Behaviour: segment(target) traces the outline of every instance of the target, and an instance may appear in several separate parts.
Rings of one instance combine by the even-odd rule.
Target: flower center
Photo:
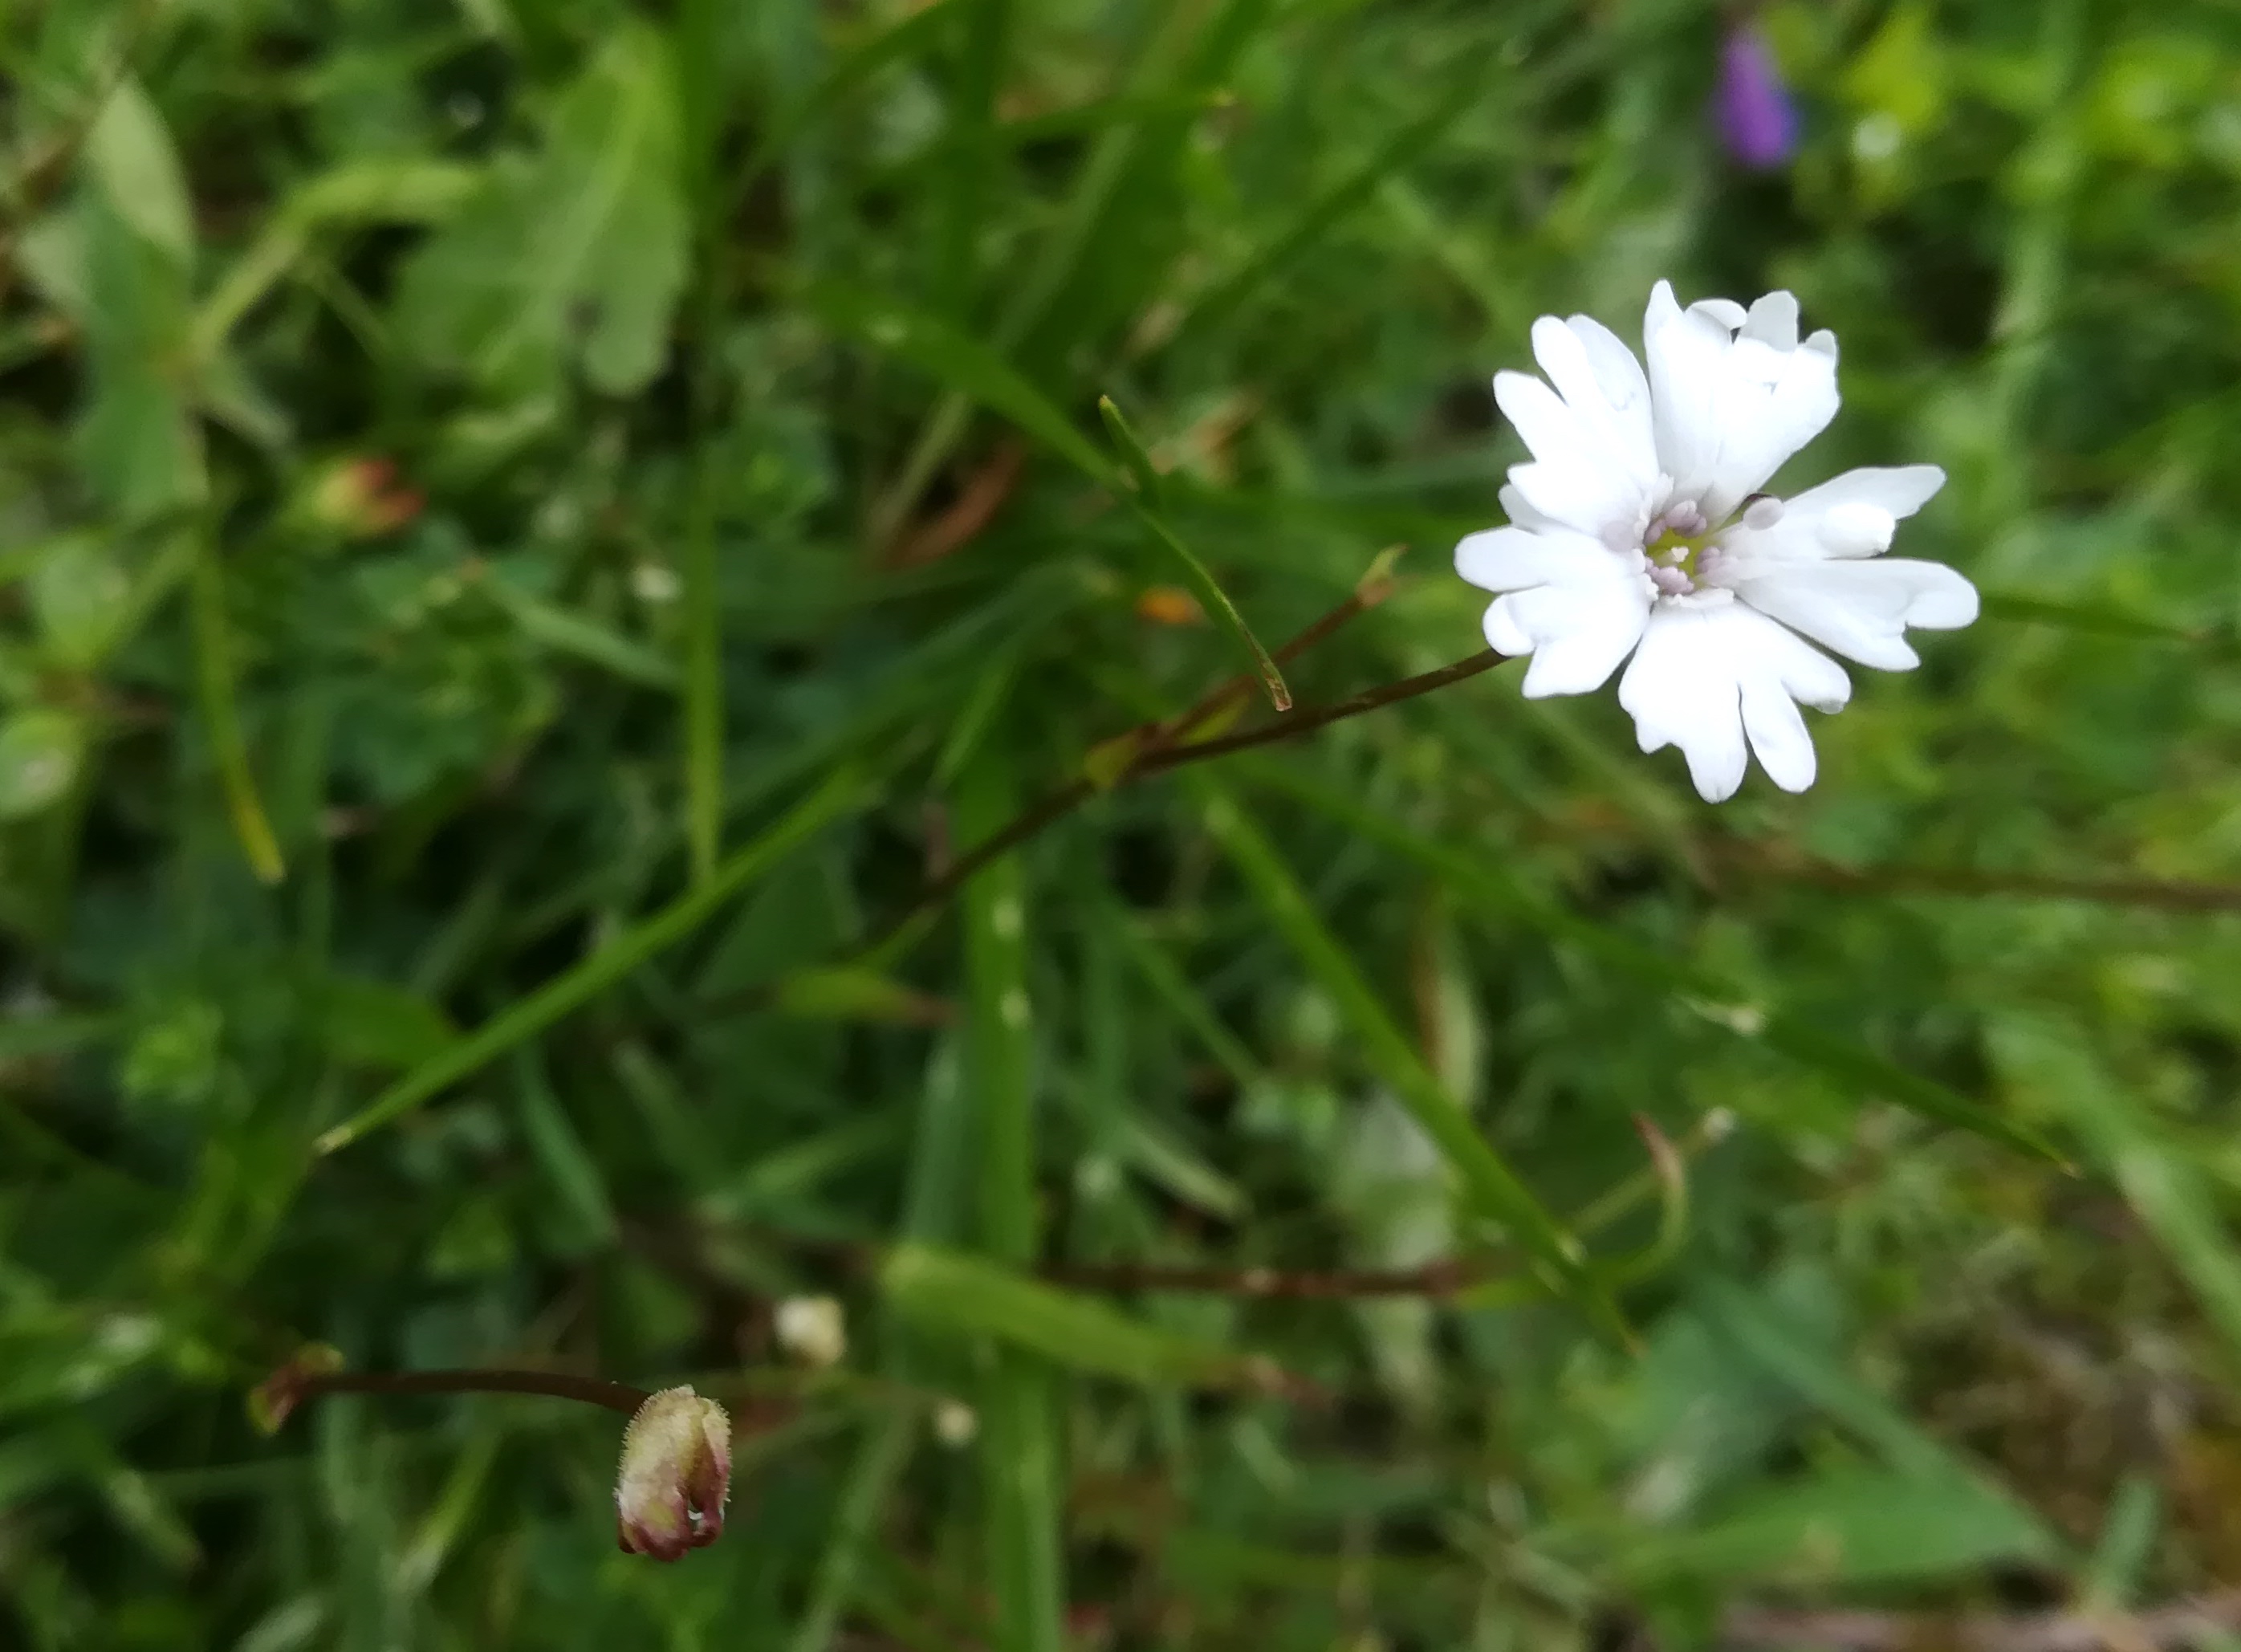
[[[1699,559],[1716,533],[1693,500],[1675,505],[1649,525],[1642,542],[1649,579],[1662,595],[1677,596],[1694,592],[1701,570]]]

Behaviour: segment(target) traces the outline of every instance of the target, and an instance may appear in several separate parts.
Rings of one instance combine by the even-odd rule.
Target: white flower
[[[1744,308],[1713,298],[1681,310],[1667,282],[1655,287],[1643,324],[1648,372],[1615,334],[1586,316],[1540,318],[1531,331],[1535,357],[1549,380],[1507,371],[1495,378],[1495,398],[1531,451],[1500,493],[1511,525],[1468,535],[1455,548],[1457,572],[1498,597],[1485,613],[1486,639],[1499,652],[1533,655],[1522,687],[1529,698],[1593,692],[1632,655],[1618,692],[1645,752],[1678,745],[1701,795],[1716,802],[1736,793],[1752,751],[1775,783],[1795,793],[1812,784],[1816,758],[1797,705],[1834,712],[1850,697],[1846,671],[1805,639],[1868,665],[1899,671],[1918,664],[1903,629],[1963,627],[1977,616],[1977,593],[1963,576],[1939,564],[1884,558],[1898,520],[1915,512],[1944,482],[1936,465],[1855,470],[1785,501],[1759,492],[1778,467],[1829,424],[1838,406],[1836,338],[1824,330],[1799,342],[1796,298],[1778,291]]]

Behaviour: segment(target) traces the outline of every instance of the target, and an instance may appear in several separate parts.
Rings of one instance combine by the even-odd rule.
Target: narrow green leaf
[[[1869,1470],[1839,1468],[1798,1484],[1757,1492],[1699,1528],[1642,1543],[1620,1557],[1620,1569],[1637,1585],[1686,1579],[1715,1584],[1773,1583],[1813,1588],[1957,1580],[2002,1562],[2047,1562],[2059,1552],[2042,1528],[2005,1497],[1970,1480],[1930,1480]]]
[[[294,188],[251,244],[228,266],[197,312],[193,328],[197,359],[208,360],[240,321],[302,260],[318,233],[331,228],[380,223],[434,224],[445,222],[472,197],[483,181],[479,170],[461,164],[421,157],[377,157],[345,161]]]
[[[1009,365],[995,351],[942,319],[834,280],[822,279],[809,284],[802,297],[831,327],[904,359],[972,401],[993,409],[1099,483],[1119,490],[1119,479],[1110,462],[1039,389]]]
[[[331,1056],[339,1060],[397,1068],[406,1067],[435,1057],[456,1040],[458,1031],[436,1004],[412,988],[361,976],[334,973],[319,984],[316,995],[322,1041]]]
[[[652,648],[584,616],[525,592],[494,571],[482,586],[532,639],[545,646],[600,666],[621,679],[650,687],[674,692],[679,679],[673,662]]]
[[[1463,1108],[1442,1087],[1321,917],[1266,835],[1230,794],[1201,771],[1186,772],[1206,826],[1258,897],[1262,909],[1337,1007],[1367,1062],[1434,1142],[1458,1177],[1476,1214],[1499,1226],[1539,1264],[1547,1283],[1576,1300],[1599,1328],[1623,1341],[1631,1340],[1615,1308],[1589,1274],[1583,1247],[1533,1194],[1485,1139]]]
[[[955,92],[951,101],[938,237],[930,306],[940,314],[962,314],[976,274],[974,252],[980,226],[987,182],[996,170],[997,154],[993,137],[996,96],[1001,84],[1011,25],[1013,0],[970,0],[962,20]]]
[[[220,553],[207,534],[200,535],[190,586],[199,706],[235,833],[253,871],[266,884],[278,883],[285,874],[284,862],[256,786],[237,711],[231,628],[227,617]]]
[[[913,1419],[898,1410],[879,1419],[859,1448],[843,1481],[823,1551],[812,1580],[808,1598],[789,1644],[789,1652],[827,1652],[856,1588],[860,1561],[866,1550],[878,1541],[877,1523],[909,1459],[914,1432]]]
[[[968,881],[961,895],[968,1006],[966,1047],[968,1091],[976,1103],[978,1230],[990,1264],[908,1247],[882,1274],[883,1285],[897,1311],[922,1319],[929,1300],[963,1295],[958,1311],[1019,1309],[1023,1298],[1002,1287],[1013,1280],[1001,1263],[1015,1269],[1031,1265],[1038,1246],[1033,1007],[1028,985],[1026,886],[1018,854],[1000,856]],[[987,1553],[997,1604],[998,1652],[1060,1652],[1067,1592],[1060,1519],[1058,1422],[1052,1372],[1007,1348],[985,1367],[980,1390],[980,1448]],[[1000,740],[985,743],[960,779],[957,824],[967,840],[980,840],[1000,828],[1017,806],[1007,752]]]
[[[876,30],[837,57],[816,85],[776,114],[729,186],[727,217],[736,211],[764,174],[817,119],[889,64],[909,57],[936,41],[964,0],[932,0],[932,3],[902,13],[893,23]]]
[[[331,1154],[411,1110],[567,1015],[696,929],[732,897],[765,874],[816,833],[867,801],[869,789],[858,772],[844,768],[725,862],[713,879],[629,929],[579,964],[508,1007],[448,1050],[407,1073],[354,1116],[320,1135],[315,1151]]]
[[[597,1245],[612,1241],[619,1227],[603,1173],[552,1089],[540,1051],[532,1041],[518,1046],[513,1055],[516,1094],[523,1134],[545,1177],[589,1240]]]
[[[1278,712],[1290,709],[1292,699],[1280,669],[1207,567],[1167,522],[1160,509],[1160,485],[1154,463],[1113,399],[1100,397],[1100,412],[1137,487],[1132,503],[1141,520],[1172,553],[1201,605],[1223,625],[1247,656]]]
[[[1093,1297],[1060,1288],[985,1259],[928,1245],[910,1242],[891,1251],[880,1269],[880,1285],[885,1301],[923,1329],[947,1336],[988,1337],[1075,1371],[1151,1387],[1265,1387],[1269,1368],[1265,1363],[1140,1321]]]
[[[2157,1555],[2164,1522],[2162,1493],[2154,1477],[2137,1470],[2121,1480],[2106,1511],[2096,1546],[2081,1582],[2081,1591],[2087,1600],[2104,1611],[2120,1612],[2132,1604],[2148,1567]]]
[[[1165,5],[1147,47],[1129,73],[1123,94],[1142,118],[1107,130],[1078,174],[1061,215],[1015,283],[993,332],[993,354],[1007,363],[1025,352],[1035,362],[1063,362],[1079,334],[1136,306],[1167,260],[1148,254],[1140,230],[1144,217],[1172,200],[1182,151],[1207,96],[1219,87],[1269,9],[1269,0],[1221,0],[1209,14],[1184,5]],[[892,534],[966,431],[977,396],[968,385],[954,384],[923,421],[900,469],[873,511],[873,538],[883,541]],[[1127,296],[1107,295],[1102,304],[1079,304],[1084,286],[1118,283]]]
[[[1381,184],[1430,149],[1464,110],[1483,101],[1487,94],[1486,66],[1475,52],[1462,75],[1450,77],[1450,84],[1422,117],[1397,130],[1352,173],[1322,194],[1309,199],[1288,224],[1269,238],[1192,304],[1170,340],[1223,321],[1243,302],[1268,287],[1271,277],[1375,196]]]
[[[2131,1209],[2186,1282],[2225,1341],[2229,1355],[2241,1361],[2241,1248],[2219,1213],[2211,1180],[2184,1150],[2154,1125],[2137,1094],[2105,1067],[2077,1032],[2040,1014],[2008,1011],[1988,1026],[1988,1041],[2002,1074],[2011,1087],[2058,1112],[2084,1140],[2092,1160],[2112,1177]]]
[[[2075,604],[2009,592],[1989,591],[1980,593],[1981,612],[1985,618],[2024,623],[2037,623],[2118,638],[2193,643],[2209,640],[2203,632],[2164,622],[2134,616],[2098,604]]]
[[[1100,917],[1168,1010],[1194,1034],[1241,1090],[1263,1081],[1268,1074],[1257,1057],[1222,1023],[1167,951],[1144,933],[1139,922],[1113,902],[1100,902]]]
[[[773,1006],[780,1013],[808,1019],[847,1020],[906,1026],[927,1026],[948,1019],[947,1004],[875,971],[855,967],[839,966],[797,971],[780,980]]]
[[[1690,1296],[1703,1318],[1749,1362],[1783,1383],[1876,1452],[1893,1472],[1942,1484],[1968,1476],[1966,1468],[1889,1401],[1863,1384],[1820,1344],[1799,1334],[1764,1297],[1736,1281],[1710,1275],[1696,1282]]]
[[[196,245],[192,211],[179,158],[163,117],[135,79],[126,76],[111,90],[85,139],[83,158],[90,176],[121,218],[139,236],[164,252],[183,270],[191,264]]]
[[[693,454],[691,496],[682,560],[684,704],[686,838],[694,878],[703,882],[712,876],[720,853],[724,813],[726,719],[725,673],[722,647],[723,616],[716,544],[717,437],[706,425],[712,391],[703,378],[695,385],[702,425]]]
[[[88,398],[77,434],[79,458],[95,492],[126,518],[151,518],[201,498],[205,487],[202,441],[191,413],[184,373],[189,363],[187,275],[180,260],[139,233],[104,191],[87,191],[77,213],[83,234]]]

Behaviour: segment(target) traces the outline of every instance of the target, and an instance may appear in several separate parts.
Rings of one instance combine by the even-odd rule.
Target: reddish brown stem
[[[285,1367],[264,1385],[276,1405],[276,1422],[301,1403],[329,1394],[351,1393],[397,1395],[480,1393],[532,1395],[582,1401],[632,1416],[651,1396],[649,1391],[605,1380],[550,1372],[499,1368],[392,1373],[306,1370]]]

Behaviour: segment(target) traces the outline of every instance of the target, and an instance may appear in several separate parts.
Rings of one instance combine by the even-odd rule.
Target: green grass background
[[[1749,1636],[1748,1607],[2124,1611],[2241,1581],[2241,17],[2219,0],[1776,0],[1759,19],[1801,102],[1804,142],[1779,172],[1740,171],[1707,124],[1723,17],[1682,0],[18,0],[0,9],[0,1642],[30,1648],[1427,1649],[1687,1647]],[[1589,311],[1630,337],[1656,278],[1691,298],[1787,287],[1843,341],[1843,414],[1783,478],[1933,460],[1953,478],[1903,540],[1980,584],[1987,617],[1815,725],[1819,786],[1702,806],[1673,752],[1642,758],[1610,697],[1524,704],[1512,667],[1265,750],[1103,792],[882,950],[863,951],[944,861],[1241,665],[1234,636],[1174,619],[1187,548],[1273,647],[1405,543],[1394,594],[1288,668],[1297,701],[1318,705],[1472,654],[1482,603],[1447,564],[1519,451],[1487,394],[1541,312]],[[261,1437],[244,1394],[307,1341],[368,1370],[538,1365],[742,1400],[731,1530],[675,1568],[616,1553],[608,1496],[620,1419],[552,1399],[328,1399]],[[1488,1281],[1460,1297],[1316,1300],[1116,1287],[1107,1264],[1328,1272],[1457,1259]],[[771,1304],[806,1291],[846,1302],[849,1358],[820,1374],[773,1344]],[[1137,495],[1098,398],[1109,395],[1164,474]],[[1637,1114],[1687,1154],[1686,1194],[1650,1173]]]

